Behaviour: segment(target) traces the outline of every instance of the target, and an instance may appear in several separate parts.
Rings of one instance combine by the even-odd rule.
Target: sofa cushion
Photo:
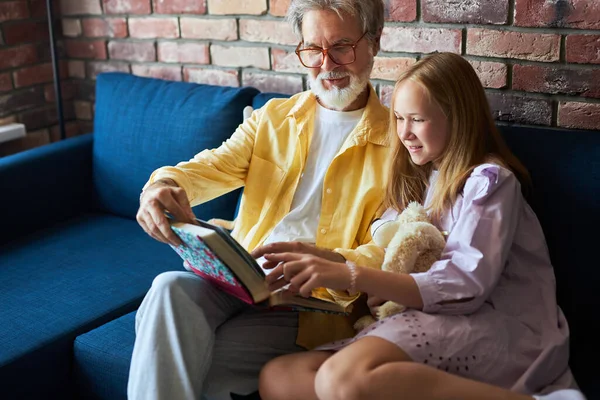
[[[70,378],[72,343],[76,336],[137,308],[155,276],[161,272],[183,268],[181,260],[171,248],[148,237],[133,220],[104,215],[87,215],[37,233],[23,240],[10,242],[10,247],[0,247],[0,383],[3,398],[63,398]],[[36,385],[30,385],[31,377],[35,377]]]
[[[77,391],[82,398],[91,398],[99,400],[127,400],[127,385],[129,369],[135,338],[135,312],[132,312],[77,337],[74,344],[74,374]]]
[[[587,365],[594,362],[593,354],[600,354],[600,346],[591,324],[600,323],[600,317],[594,317],[600,308],[600,297],[595,294],[600,280],[600,271],[594,267],[598,264],[597,255],[592,251],[597,245],[600,203],[600,131],[573,131],[558,129],[501,126],[501,130],[511,149],[527,167],[532,177],[533,185],[533,196],[530,200],[531,205],[538,216],[546,237],[556,276],[558,301],[567,318],[571,333],[571,366],[575,377],[586,394],[593,398],[600,397],[600,388],[595,371]]]
[[[100,400],[127,400],[127,383],[131,358],[135,340],[135,312],[131,312],[115,320],[77,337],[74,346],[74,373],[78,395],[82,398]],[[232,400],[261,400],[257,393],[245,396],[232,394]]]
[[[191,158],[201,150],[218,146],[230,136],[242,121],[244,107],[250,105],[258,90],[249,87],[241,88],[223,87],[183,82],[174,82],[151,78],[140,77],[122,73],[112,72],[98,75],[96,97],[96,111],[94,124],[93,175],[97,205],[102,209],[123,217],[134,218],[137,211],[140,191],[153,170],[164,165],[172,165]],[[232,193],[201,208],[201,218],[220,217],[231,218],[239,193]]]

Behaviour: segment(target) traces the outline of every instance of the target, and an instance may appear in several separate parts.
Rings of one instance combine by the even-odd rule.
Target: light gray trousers
[[[130,369],[128,385],[128,398],[132,400],[166,399],[170,400],[231,399],[230,393],[247,394],[257,390],[259,372],[263,365],[274,357],[304,350],[295,344],[298,325],[298,314],[293,312],[257,311],[238,299],[219,290],[192,272],[177,272],[160,273],[154,280],[136,315],[136,337]]]

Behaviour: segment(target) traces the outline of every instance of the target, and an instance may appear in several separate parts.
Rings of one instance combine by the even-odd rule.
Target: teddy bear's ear
[[[404,209],[399,218],[403,223],[414,222],[429,222],[429,218],[425,209],[420,203],[414,201],[409,203],[407,207]]]

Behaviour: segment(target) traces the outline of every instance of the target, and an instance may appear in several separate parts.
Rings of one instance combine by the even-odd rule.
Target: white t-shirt
[[[354,111],[343,112],[330,110],[318,105],[315,120],[315,126],[305,167],[293,199],[290,212],[286,215],[274,229],[264,243],[288,241],[299,241],[311,243],[316,243],[316,234],[320,216],[324,177],[330,164],[348,136],[357,125],[363,114],[365,108]]]

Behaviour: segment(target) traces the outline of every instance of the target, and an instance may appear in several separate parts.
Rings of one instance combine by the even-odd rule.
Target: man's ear
[[[374,49],[373,54],[376,55],[377,55],[381,48],[380,44],[382,32],[382,28],[380,28],[374,41],[373,46],[374,46],[373,51]]]

